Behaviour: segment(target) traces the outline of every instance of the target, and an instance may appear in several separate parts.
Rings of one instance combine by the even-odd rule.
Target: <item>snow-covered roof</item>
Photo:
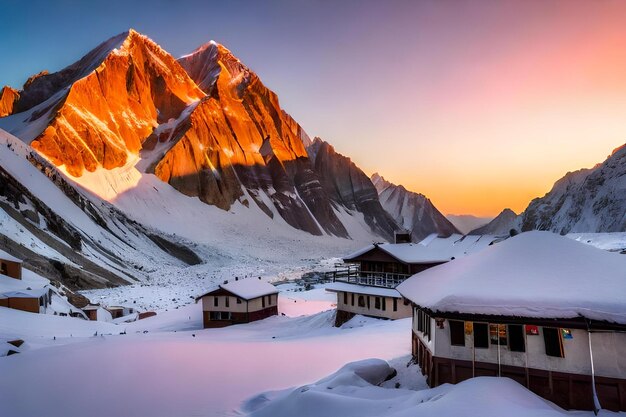
[[[434,237],[431,235],[419,243],[408,243],[396,244],[386,243],[373,245],[369,245],[345,257],[344,260],[349,261],[362,255],[377,247],[388,254],[401,262],[409,264],[434,263],[442,263],[474,253],[483,249],[493,243],[502,240],[502,237],[491,235],[482,235],[466,236],[458,234],[453,234],[448,237]]]
[[[213,289],[196,298],[196,300],[220,288],[225,290],[245,300],[249,300],[263,296],[278,293],[279,291],[275,286],[266,281],[256,278],[245,278],[247,279],[232,280],[224,284],[220,284],[219,287]]]
[[[12,291],[5,292],[0,294],[0,298],[38,298],[48,293],[48,288],[39,288],[37,289],[28,289]]]
[[[397,298],[402,298],[399,292],[394,289],[388,288],[368,286],[339,282],[335,282],[330,284],[326,286],[326,291],[337,292],[349,292],[359,294],[379,296]]]
[[[417,274],[400,284],[397,289],[402,295],[421,307],[437,312],[541,318],[575,318],[580,317],[626,324],[626,256],[601,250],[549,232],[532,231],[521,234],[467,257],[434,267]]]
[[[19,259],[2,250],[0,250],[0,259],[12,262],[22,263],[22,260]]]

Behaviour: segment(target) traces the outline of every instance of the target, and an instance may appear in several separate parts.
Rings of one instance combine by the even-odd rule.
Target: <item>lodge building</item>
[[[526,232],[474,255],[417,274],[396,288],[411,303],[413,311],[412,353],[431,387],[447,383],[457,383],[475,376],[503,376],[512,378],[532,391],[566,409],[605,409],[626,411],[626,274],[626,256],[604,251],[548,232]]]
[[[412,275],[430,268],[476,252],[503,239],[496,236],[488,235],[466,236],[456,234],[446,237],[440,237],[435,234],[428,237],[419,243],[411,243],[407,234],[396,234],[397,243],[371,244],[347,256],[343,260],[346,265],[342,270],[336,270],[333,278],[334,282],[327,287],[327,291],[337,293],[337,310],[335,326],[340,326],[357,314],[384,319],[397,319],[411,317],[412,311],[408,303],[394,288]]]
[[[202,301],[203,323],[204,328],[224,327],[229,325],[245,323],[263,319],[278,314],[278,289],[273,285],[258,278],[236,279],[232,281],[227,281],[216,288],[196,298],[196,302]]]

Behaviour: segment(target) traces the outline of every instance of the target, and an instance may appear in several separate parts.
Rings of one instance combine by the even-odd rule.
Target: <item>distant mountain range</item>
[[[467,234],[472,230],[485,225],[493,219],[489,217],[480,217],[472,215],[465,214],[459,215],[449,214],[445,217],[462,233]]]

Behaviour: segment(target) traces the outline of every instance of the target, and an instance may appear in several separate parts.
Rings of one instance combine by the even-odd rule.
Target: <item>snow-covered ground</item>
[[[1,414],[14,417],[47,416],[122,416],[126,417],[193,416],[307,416],[316,417],[345,416],[542,416],[571,415],[591,416],[591,412],[565,412],[541,399],[507,378],[480,378],[453,386],[449,384],[429,390],[416,365],[409,365],[411,320],[386,321],[357,316],[340,328],[333,328],[335,295],[327,293],[322,285],[305,292],[292,283],[280,284],[279,311],[284,314],[254,323],[219,329],[202,329],[200,304],[188,304],[133,323],[118,324],[88,321],[67,317],[32,314],[0,307],[0,334],[26,340],[19,354],[0,358],[0,394]],[[393,379],[380,383],[390,371],[387,361],[397,372]],[[346,366],[350,362],[367,360]]]

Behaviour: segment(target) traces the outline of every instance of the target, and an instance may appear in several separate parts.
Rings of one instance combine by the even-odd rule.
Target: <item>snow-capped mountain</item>
[[[330,235],[347,238],[367,235],[389,237],[395,226],[376,213],[377,221],[371,222],[372,213],[360,212],[361,205],[341,202],[320,183],[320,170],[315,170],[305,148],[311,141],[298,123],[280,108],[277,95],[263,85],[258,76],[243,64],[226,47],[210,42],[177,60],[147,37],[131,30],[105,41],[78,61],[59,72],[50,74],[45,71],[30,78],[21,91],[6,88],[2,90],[1,111],[9,115],[0,119],[0,127],[18,137],[67,175],[71,181],[119,206],[122,198],[118,193],[131,192],[115,175],[106,174],[120,170],[126,174],[126,181],[147,181],[145,175],[153,175],[185,195],[227,211],[239,206],[258,208],[270,218],[315,235]],[[107,182],[103,186],[95,177]]]
[[[315,171],[318,175],[324,190],[330,198],[336,208],[343,208],[349,211],[355,211],[363,214],[365,222],[379,235],[391,240],[398,226],[393,218],[382,206],[375,186],[363,171],[347,157],[336,152],[332,145],[316,137],[307,150],[310,157],[313,162]]]
[[[534,229],[547,230],[563,234],[574,232],[615,232],[626,231],[626,144],[614,150],[605,161],[590,169],[582,169],[578,171],[569,173],[555,183],[551,191],[543,197],[534,199],[523,213],[522,230],[530,230]]]
[[[512,229],[519,232],[521,225],[521,217],[509,208],[505,208],[502,212],[487,224],[485,225],[470,231],[468,235],[476,235],[489,234],[498,235],[509,234]]]
[[[448,235],[459,232],[453,224],[442,214],[437,209],[426,196],[406,190],[403,186],[390,183],[377,173],[374,173],[371,178],[372,182],[376,188],[381,203],[384,209],[390,214],[401,227],[411,232],[412,239],[418,241],[433,233],[437,233],[443,235]]]

